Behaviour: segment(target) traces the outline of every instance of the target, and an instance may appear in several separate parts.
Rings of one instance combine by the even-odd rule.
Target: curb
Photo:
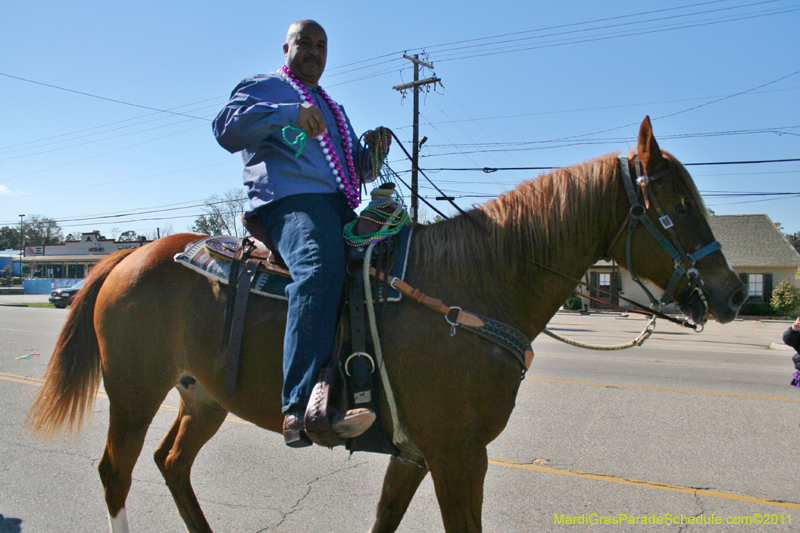
[[[771,343],[769,347],[770,350],[785,352],[792,354],[795,352],[794,348],[793,348],[782,343]]]

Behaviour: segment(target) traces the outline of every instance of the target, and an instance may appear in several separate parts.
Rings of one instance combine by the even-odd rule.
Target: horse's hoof
[[[290,447],[297,448],[311,446],[312,442],[305,430],[304,425],[303,412],[299,410],[286,412],[283,425],[283,432],[285,444]]]
[[[375,413],[368,409],[362,408],[347,411],[336,416],[332,423],[332,429],[337,436],[342,439],[349,439],[354,438],[364,433],[373,423],[376,419]]]

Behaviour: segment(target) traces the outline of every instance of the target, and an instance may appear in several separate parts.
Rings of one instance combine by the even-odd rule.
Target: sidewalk
[[[50,296],[49,294],[0,294],[0,305],[15,305],[33,303],[47,303]]]

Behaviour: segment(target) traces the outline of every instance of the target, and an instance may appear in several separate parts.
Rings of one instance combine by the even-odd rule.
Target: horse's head
[[[747,289],[731,267],[714,237],[707,219],[708,213],[689,173],[675,158],[661,151],[653,135],[649,117],[645,117],[639,132],[637,160],[620,159],[621,172],[625,190],[623,203],[628,209],[627,221],[612,244],[610,255],[629,270],[634,279],[647,278],[665,291],[660,301],[656,300],[642,284],[654,304],[665,304],[674,300],[682,312],[696,323],[702,324],[710,313],[722,324],[732,321],[747,297]]]

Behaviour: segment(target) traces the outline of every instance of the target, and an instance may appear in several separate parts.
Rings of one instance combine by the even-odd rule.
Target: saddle
[[[384,364],[380,358],[380,340],[368,326],[364,310],[365,304],[374,324],[374,301],[397,301],[406,296],[436,312],[451,326],[451,336],[459,327],[491,341],[502,348],[518,362],[523,378],[533,359],[530,340],[512,326],[444,303],[403,282],[413,226],[406,226],[394,236],[373,247],[368,246],[377,234],[381,239],[392,224],[401,225],[391,216],[397,204],[390,201],[391,189],[372,190],[373,202],[345,230],[345,239],[350,246],[349,275],[340,311],[335,346],[329,361],[321,370],[305,415],[306,431],[314,443],[330,447],[345,444],[350,451],[370,451],[398,456],[416,461],[422,456],[404,433]],[[175,261],[207,277],[229,286],[221,351],[225,357],[225,391],[229,396],[235,394],[246,307],[250,291],[271,298],[285,299],[284,289],[292,281],[288,269],[272,246],[266,230],[256,218],[243,221],[252,236],[241,239],[227,236],[209,237],[189,244],[184,251],[175,255]],[[331,421],[348,409],[367,406],[376,414],[377,420],[364,435],[345,441],[331,431]],[[392,437],[386,436],[380,407],[382,397],[386,399],[389,408],[386,417],[391,417]],[[379,260],[366,265],[367,255],[377,255]],[[367,272],[373,281],[368,284],[364,283]],[[373,254],[376,249],[392,253]]]
[[[360,237],[378,234],[385,225],[380,219],[391,220],[396,203],[390,201],[394,184],[373,190],[373,203],[370,207],[370,217],[363,214],[347,228],[345,235],[351,251],[348,270],[353,273],[348,277],[342,302],[348,302],[346,307],[340,306],[340,317],[334,349],[329,360],[320,371],[305,414],[305,429],[313,442],[329,447],[345,444],[352,449],[399,454],[385,433],[379,411],[380,399],[375,360],[367,339],[367,327],[364,306],[365,293],[362,273],[365,250],[364,246],[356,247]],[[228,280],[229,292],[223,341],[223,351],[225,355],[225,390],[229,396],[235,393],[238,374],[238,364],[248,298],[257,272],[265,271],[278,276],[289,277],[288,268],[274,248],[268,233],[257,217],[246,219],[242,217],[243,224],[251,235],[238,242],[233,239],[212,239],[204,244],[211,254],[228,258],[232,261]],[[363,435],[346,441],[334,433],[331,426],[332,421],[347,410],[348,406],[352,408],[370,408],[378,417],[375,424]],[[394,257],[383,257],[377,262],[391,265]],[[386,245],[379,247],[390,256],[394,246]],[[341,353],[351,354],[342,362]],[[383,279],[389,279],[387,268]]]

